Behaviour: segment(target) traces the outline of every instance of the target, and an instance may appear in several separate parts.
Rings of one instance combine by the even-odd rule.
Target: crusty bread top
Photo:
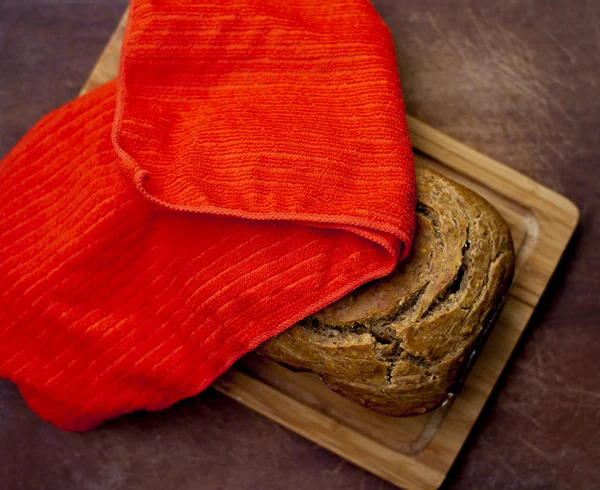
[[[275,359],[299,368],[318,372],[335,390],[343,385],[344,394],[377,392],[376,397],[390,397],[389,403],[394,403],[394,390],[409,394],[413,388],[422,393],[427,386],[439,392],[448,390],[473,343],[507,291],[514,265],[513,245],[508,226],[494,208],[478,195],[429,169],[418,167],[417,172],[417,230],[410,255],[392,274],[363,286],[264,344],[258,351]]]

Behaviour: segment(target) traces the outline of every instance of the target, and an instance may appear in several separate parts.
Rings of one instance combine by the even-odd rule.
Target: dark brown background
[[[570,197],[582,210],[581,225],[515,355],[446,484],[448,488],[485,489],[600,489],[600,396],[599,259],[600,237],[598,163],[600,151],[600,3],[596,0],[374,0],[395,36],[408,111],[435,127]],[[134,414],[109,423],[85,435],[64,433],[39,420],[29,411],[12,384],[0,380],[0,489],[98,490],[171,489],[387,489],[393,487],[268,420],[215,393],[206,392],[159,414]],[[0,155],[4,155],[41,115],[75,97],[124,9],[127,0],[0,0]]]

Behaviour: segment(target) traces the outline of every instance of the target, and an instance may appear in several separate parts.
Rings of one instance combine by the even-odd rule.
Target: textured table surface
[[[568,196],[582,211],[580,225],[517,351],[444,487],[450,488],[487,489],[600,489],[600,341],[599,310],[600,164],[600,3],[595,0],[556,1],[538,0],[373,0],[377,8],[394,33],[408,111],[423,121]],[[133,414],[85,435],[64,433],[41,421],[28,410],[12,383],[0,380],[0,489],[100,490],[167,489],[392,489],[390,485],[226,398],[209,391],[158,414]],[[0,156],[4,155],[40,116],[76,96],[123,11],[127,0],[2,0],[0,4]]]

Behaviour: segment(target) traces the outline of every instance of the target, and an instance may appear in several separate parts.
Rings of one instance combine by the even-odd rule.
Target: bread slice
[[[292,367],[317,373],[329,387],[344,396],[385,414],[399,416],[424,413],[440,404],[448,395],[461,375],[478,339],[501,305],[511,282],[514,266],[513,245],[508,225],[491,205],[475,193],[429,169],[417,167],[417,226],[411,254],[391,275],[365,285],[261,345],[257,352]]]

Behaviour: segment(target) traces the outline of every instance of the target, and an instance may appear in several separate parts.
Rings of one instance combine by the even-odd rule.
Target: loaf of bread
[[[266,342],[258,348],[258,353],[298,369],[317,373],[329,387],[344,396],[380,412],[394,416],[425,413],[445,400],[461,375],[477,341],[501,305],[511,282],[514,266],[513,244],[508,226],[495,209],[479,195],[427,168],[417,168],[417,226],[411,254],[391,275],[367,284]]]

